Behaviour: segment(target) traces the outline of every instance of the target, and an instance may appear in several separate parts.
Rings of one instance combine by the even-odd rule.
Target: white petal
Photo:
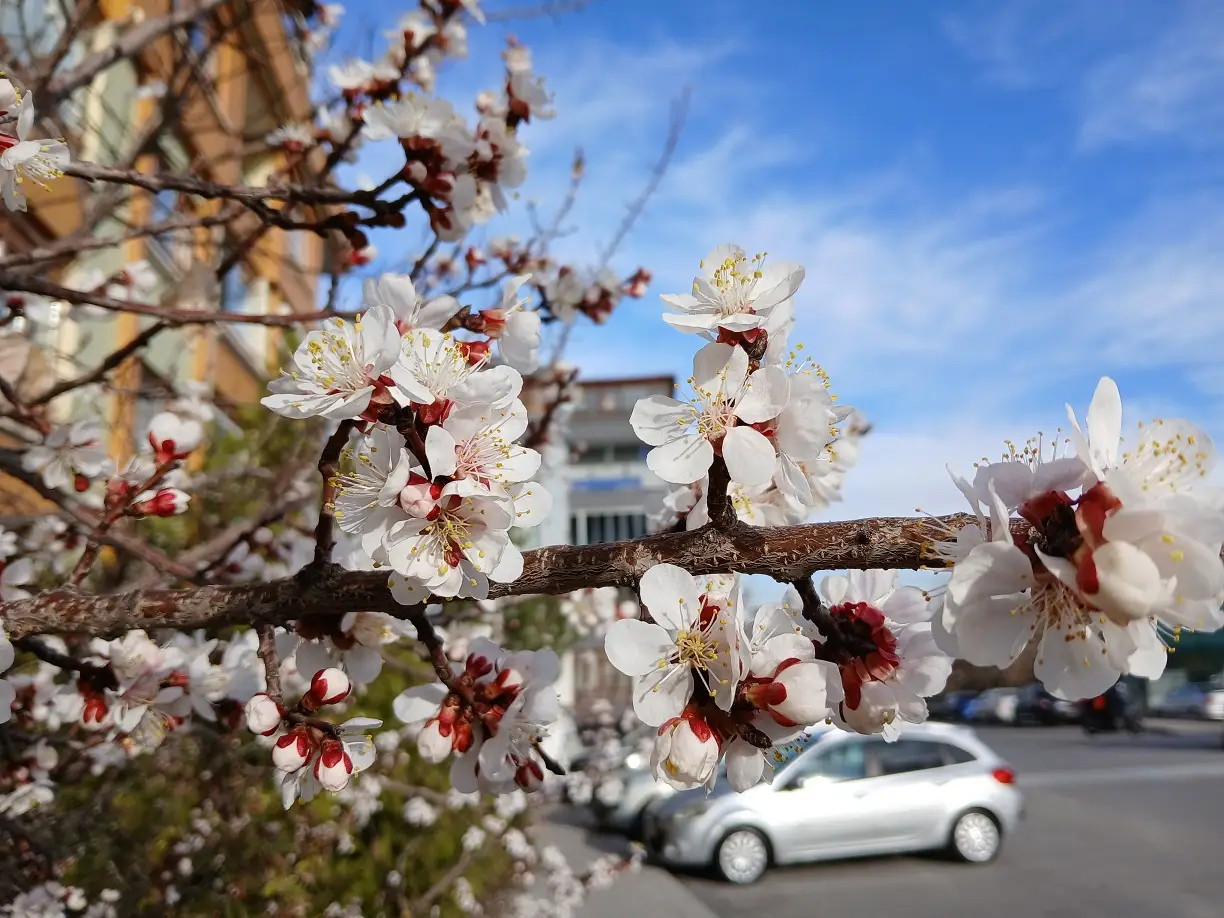
[[[1087,434],[1091,445],[1092,457],[1103,469],[1113,468],[1117,463],[1116,459],[1121,437],[1122,407],[1119,389],[1114,381],[1108,377],[1102,377],[1096,389],[1086,417]]]
[[[765,436],[753,428],[745,426],[738,426],[727,432],[722,444],[722,451],[731,480],[750,487],[768,484],[772,478],[776,460],[776,454],[773,446]]]
[[[635,405],[631,414],[630,423],[636,435],[645,443],[652,446],[659,446],[671,441],[684,432],[689,419],[693,417],[693,410],[684,403],[665,396],[655,395],[638,400]]]
[[[646,675],[635,678],[633,688],[633,709],[643,723],[650,726],[659,726],[671,718],[679,716],[691,697],[693,690],[693,680],[689,666],[671,666],[654,670]]]
[[[456,470],[456,443],[451,434],[438,425],[432,425],[428,430],[425,443],[427,460],[431,477],[446,476],[453,476]]]
[[[884,602],[880,609],[889,619],[900,624],[905,624],[928,620],[931,614],[929,600],[922,590],[915,587],[906,586],[900,588]]]
[[[786,406],[790,389],[788,377],[781,367],[769,365],[761,368],[748,377],[741,397],[737,403],[735,413],[738,418],[749,424],[770,420],[778,416]]]
[[[1014,662],[1033,634],[1036,622],[1036,612],[1023,593],[1014,597],[1004,596],[983,598],[964,606],[951,602],[950,595],[945,602],[944,623],[954,636],[959,657],[977,665],[988,665],[1003,668]]]
[[[691,627],[700,615],[700,607],[698,587],[692,575],[682,568],[671,564],[657,564],[648,569],[641,578],[638,588],[642,603],[656,623],[672,633]]]
[[[714,455],[713,447],[705,437],[697,435],[685,435],[652,449],[647,456],[647,467],[665,481],[674,484],[690,484],[699,480],[707,474],[712,463]]]
[[[393,701],[393,711],[400,720],[408,724],[418,723],[437,715],[443,702],[447,695],[447,688],[441,683],[433,683],[413,687],[399,694]]]
[[[629,676],[643,676],[658,668],[661,660],[665,661],[675,649],[675,644],[665,629],[656,624],[633,619],[616,620],[608,629],[604,642],[606,655],[615,668]]]
[[[1119,680],[1120,672],[1109,660],[1104,643],[1096,633],[1086,634],[1078,627],[1068,630],[1061,628],[1048,627],[1042,639],[1034,667],[1034,674],[1054,696],[1068,700],[1092,698],[1102,694]]]
[[[739,376],[732,381],[733,391],[738,389],[746,377],[747,365],[747,356],[742,350],[731,345],[720,343],[710,343],[698,350],[693,359],[693,384],[694,388],[711,392],[720,391],[725,370],[729,376]],[[743,356],[742,361],[736,359],[737,353]]]

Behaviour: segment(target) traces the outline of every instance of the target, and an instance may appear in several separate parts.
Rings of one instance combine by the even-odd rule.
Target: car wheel
[[[997,822],[987,813],[980,810],[972,810],[961,815],[952,828],[949,846],[950,853],[957,859],[968,863],[983,864],[994,860],[1001,848],[1001,835]]]
[[[751,829],[736,829],[727,834],[718,845],[715,858],[715,865],[723,879],[736,884],[749,884],[758,880],[765,872],[768,866],[769,854],[768,845],[760,833]]]

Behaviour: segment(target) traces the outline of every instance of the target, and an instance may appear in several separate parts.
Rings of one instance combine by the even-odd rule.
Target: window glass
[[[950,744],[938,744],[944,759],[945,764],[963,764],[977,760],[974,755],[961,747]]]
[[[841,742],[800,759],[787,773],[786,781],[789,788],[802,780],[817,777],[825,779],[830,782],[838,782],[860,779],[865,776],[865,745],[862,741],[851,740]]]
[[[942,744],[922,741],[901,739],[891,743],[880,742],[872,744],[873,775],[885,776],[942,767],[945,763],[943,754],[941,750]]]

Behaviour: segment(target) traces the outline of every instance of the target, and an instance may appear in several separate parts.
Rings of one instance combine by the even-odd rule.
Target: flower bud
[[[538,790],[544,781],[544,774],[540,765],[534,761],[528,760],[519,765],[515,771],[514,778],[515,782],[520,788],[529,793]]]
[[[483,333],[491,339],[496,339],[501,337],[505,330],[506,322],[506,312],[500,308],[491,308],[480,312],[479,316],[483,322]]]
[[[425,520],[431,520],[436,518],[439,512],[437,501],[441,494],[441,487],[418,475],[413,474],[406,485],[399,493],[399,502],[404,511],[414,518]]]
[[[161,412],[151,420],[148,432],[148,440],[155,453],[155,459],[159,465],[172,460],[186,458],[203,440],[203,429],[201,424],[193,419],[184,419],[171,412]]]
[[[778,666],[773,679],[749,689],[748,696],[759,708],[768,712],[776,723],[782,726],[810,725],[827,718],[830,706],[843,698],[839,671],[835,665],[824,661],[801,661],[792,657]]]
[[[261,735],[268,736],[272,734],[279,728],[283,714],[282,708],[278,703],[265,693],[256,693],[245,705],[245,715],[248,728],[251,732]]]
[[[491,346],[488,340],[482,341],[462,341],[456,342],[457,349],[465,358],[469,365],[476,366],[488,361],[491,351]]]
[[[500,670],[492,683],[499,693],[517,692],[522,686],[525,680],[525,675],[519,670],[511,666]]]
[[[411,161],[404,167],[403,172],[404,177],[410,184],[417,185],[424,183],[428,176],[428,169],[421,161]]]
[[[325,742],[315,763],[314,773],[320,784],[326,789],[332,792],[338,792],[348,784],[353,772],[353,762],[341,741],[333,739]]]
[[[435,717],[426,722],[417,737],[417,745],[420,756],[426,761],[432,763],[437,763],[443,760],[451,753],[453,746],[453,728],[442,724],[439,718]]]
[[[278,739],[272,751],[272,759],[275,766],[280,770],[291,773],[299,770],[309,762],[314,752],[314,745],[306,729],[302,727],[297,727]]]
[[[651,768],[655,777],[678,790],[691,789],[708,783],[714,778],[721,752],[718,741],[707,722],[695,714],[687,713],[679,718],[674,718],[661,726],[651,757]]]
[[[162,488],[155,492],[144,492],[131,508],[134,515],[147,516],[168,517],[180,514],[186,511],[191,496],[177,488]]]
[[[342,670],[334,667],[318,671],[311,681],[310,691],[319,705],[335,704],[343,700],[349,693],[351,689],[350,680]]]

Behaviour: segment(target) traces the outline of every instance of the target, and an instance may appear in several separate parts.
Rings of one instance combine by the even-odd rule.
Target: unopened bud
[[[348,784],[353,772],[353,762],[341,741],[333,739],[324,742],[314,767],[315,776],[324,788],[332,792],[338,792]]]
[[[351,689],[350,680],[342,670],[333,667],[317,672],[311,682],[310,692],[319,705],[335,704],[343,700],[349,693]]]
[[[306,729],[302,727],[297,727],[278,739],[272,751],[272,759],[274,764],[278,769],[290,773],[298,771],[308,763],[314,751],[314,745]]]
[[[417,737],[417,747],[421,758],[430,763],[437,763],[442,761],[452,752],[454,729],[442,724],[439,718],[435,717],[427,721]]]
[[[543,784],[544,774],[539,764],[533,761],[526,761],[515,770],[515,783],[526,792],[534,792]]]
[[[414,518],[425,520],[431,520],[437,517],[439,511],[437,503],[442,491],[441,486],[434,484],[421,476],[413,475],[399,494],[399,502],[404,511]]]
[[[149,422],[148,439],[155,453],[155,459],[159,465],[173,460],[185,458],[200,445],[203,438],[203,427],[198,421],[189,418],[185,420],[172,412],[160,412]]]
[[[248,729],[254,733],[266,736],[273,734],[280,726],[283,714],[281,706],[273,699],[265,693],[257,693],[245,705],[245,713]]]
[[[177,488],[162,488],[155,492],[147,492],[131,507],[133,515],[167,517],[177,515],[186,511],[191,496]]]
[[[483,322],[483,332],[491,339],[500,338],[504,332],[506,323],[506,315],[503,309],[496,308],[481,311],[479,315]]]

